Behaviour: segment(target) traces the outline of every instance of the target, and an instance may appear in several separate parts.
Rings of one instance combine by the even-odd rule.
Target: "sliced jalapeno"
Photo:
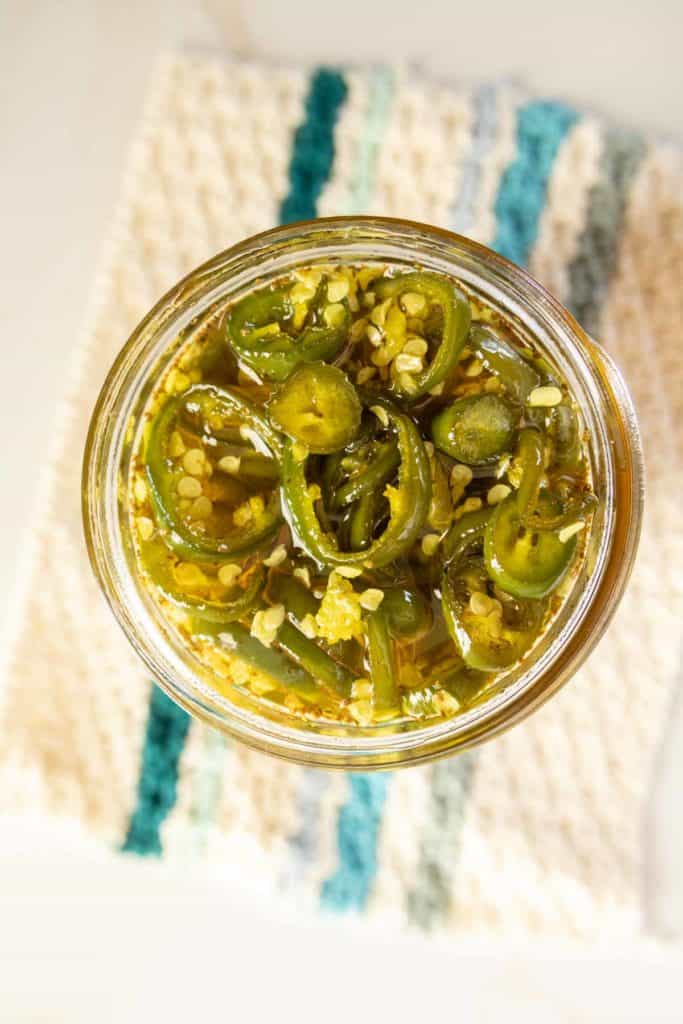
[[[405,589],[392,589],[385,592],[383,601],[378,608],[368,616],[367,625],[368,654],[373,691],[373,700],[375,712],[381,715],[387,712],[397,712],[399,705],[398,676],[396,664],[395,638],[414,640],[429,630],[431,623],[431,614],[428,604],[418,592]]]
[[[331,508],[340,508],[357,500],[369,493],[382,489],[385,484],[393,478],[400,463],[400,457],[395,439],[377,443],[371,443],[363,454],[365,458],[359,458],[347,481],[336,489],[331,500]]]
[[[306,479],[306,458],[300,458],[292,442],[285,444],[282,462],[282,492],[285,510],[297,544],[318,564],[332,566],[345,564],[378,567],[387,565],[407,551],[417,538],[425,522],[431,498],[431,483],[428,459],[420,433],[412,420],[384,398],[372,396],[369,402],[386,410],[387,424],[394,429],[401,461],[399,466],[397,486],[386,491],[390,508],[390,518],[385,530],[367,549],[359,551],[341,551],[333,536],[322,529]]]
[[[496,507],[486,528],[484,542],[484,554],[489,575],[503,590],[518,597],[541,598],[548,594],[558,586],[570,568],[576,552],[577,542],[575,535],[563,543],[555,532],[548,530],[535,530],[524,525],[517,497],[512,495]]]
[[[288,288],[267,288],[247,296],[233,307],[227,318],[227,329],[230,342],[239,359],[262,377],[277,381],[285,380],[299,363],[305,363],[332,360],[345,344],[350,326],[350,315],[347,303],[326,303],[321,299],[326,293],[326,287],[323,283],[320,297],[313,303],[312,315],[316,322],[303,328],[298,334],[294,328],[295,305]]]
[[[440,450],[466,465],[480,465],[493,462],[511,446],[518,417],[511,405],[501,397],[491,394],[482,394],[457,399],[432,419],[431,431],[434,442]]]
[[[443,382],[455,367],[467,336],[471,320],[470,302],[461,290],[438,275],[426,272],[415,272],[380,280],[373,284],[373,288],[380,300],[396,298],[405,293],[411,293],[423,296],[431,306],[437,306],[442,312],[441,337],[431,360],[423,370],[411,376],[410,388],[406,388],[399,378],[394,387],[401,393],[412,398],[425,394]]]
[[[359,431],[362,410],[360,401],[355,389],[341,369],[322,363],[309,363],[297,367],[276,392],[267,407],[270,420],[275,426],[289,437],[306,445],[312,453],[325,453],[336,452],[351,443]]]
[[[511,345],[498,336],[489,325],[473,322],[467,344],[479,358],[487,369],[496,375],[504,386],[506,391],[518,404],[523,405],[531,392],[541,384],[541,377],[531,364]]]
[[[526,602],[523,609],[518,605],[517,621],[509,622],[507,607],[491,600],[487,594],[488,577],[481,558],[471,558],[451,565],[442,578],[442,607],[447,628],[467,667],[484,672],[495,672],[509,667],[520,659],[535,641],[545,608],[540,601]],[[482,606],[480,610],[473,606],[472,598],[475,594],[479,596]]]
[[[175,606],[207,621],[220,624],[235,621],[245,616],[255,605],[264,584],[264,570],[260,567],[255,567],[253,571],[244,573],[245,581],[243,586],[236,585],[228,590],[225,597],[219,600],[193,594],[179,584],[174,574],[177,569],[177,560],[160,539],[140,542],[140,559],[154,584]],[[197,565],[197,575],[200,580],[204,574]],[[205,584],[207,589],[212,581],[205,577]]]
[[[236,557],[254,550],[274,535],[281,523],[281,517],[277,492],[272,492],[267,506],[261,515],[247,526],[237,527],[224,536],[214,537],[198,532],[183,519],[178,508],[179,497],[177,489],[179,476],[169,458],[168,451],[170,436],[180,410],[186,408],[198,413],[206,419],[213,415],[239,416],[243,423],[269,451],[278,454],[281,449],[281,442],[265,420],[243,397],[230,390],[206,384],[197,384],[181,394],[170,398],[154,420],[146,448],[146,471],[152,500],[158,519],[168,531],[164,539],[176,553],[192,561],[214,562]]]

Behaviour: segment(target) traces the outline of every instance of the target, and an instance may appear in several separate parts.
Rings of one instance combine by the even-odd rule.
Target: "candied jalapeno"
[[[368,724],[451,715],[474,700],[483,699],[497,677],[525,657],[562,598],[549,598],[572,568],[596,501],[578,413],[565,383],[542,357],[517,340],[513,328],[489,325],[481,305],[470,327],[470,301],[456,283],[430,271],[326,266],[303,268],[223,309],[180,365],[181,371],[155,394],[156,408],[142,437],[130,492],[142,474],[147,486],[133,500],[137,551],[146,585],[172,620],[189,624],[189,643],[214,645],[242,665],[241,680],[257,694],[303,714]],[[192,382],[176,394],[183,377]]]
[[[205,532],[201,533],[184,519],[180,506],[184,492],[191,492],[196,498],[202,496],[202,485],[197,481],[192,488],[182,483],[189,477],[174,468],[170,456],[171,434],[181,408],[193,407],[206,417],[223,414],[239,416],[247,429],[253,431],[267,448],[277,455],[281,450],[281,444],[267,422],[245,398],[230,390],[198,383],[181,394],[168,399],[152,423],[145,452],[146,472],[154,507],[159,519],[166,529],[165,540],[179,555],[197,561],[214,561],[246,554],[254,550],[274,535],[281,523],[281,518],[277,493],[273,491],[268,503],[248,525],[237,526],[225,535],[213,537]]]
[[[481,672],[496,672],[508,668],[521,659],[537,637],[544,613],[544,607],[539,601],[527,602],[515,617],[517,621],[509,622],[509,613],[505,603],[489,596],[487,568],[481,558],[473,557],[451,565],[446,571],[442,583],[442,603],[445,621],[454,642],[466,665]]]
[[[399,370],[394,383],[396,390],[401,394],[411,398],[416,398],[441,385],[455,368],[466,339],[471,320],[471,314],[469,302],[463,292],[449,281],[435,274],[426,272],[415,272],[385,278],[377,282],[373,286],[380,300],[393,299],[397,300],[406,295],[421,297],[430,306],[437,306],[441,312],[441,335],[433,356],[424,368],[408,372]],[[391,357],[397,358],[402,349],[390,350]]]
[[[227,332],[230,343],[239,360],[267,380],[281,381],[286,379],[298,364],[333,360],[345,344],[350,326],[350,316],[347,302],[327,302],[328,284],[323,280],[313,296],[306,319],[315,323],[306,323],[298,333],[295,328],[296,303],[292,296],[296,286],[281,288],[266,288],[246,296],[231,309],[227,319]]]
[[[282,492],[285,511],[297,545],[319,564],[324,566],[351,565],[384,566],[401,556],[417,538],[426,519],[431,498],[431,480],[428,460],[421,436],[414,422],[385,398],[373,395],[364,399],[383,411],[387,426],[394,430],[400,458],[397,485],[386,492],[390,507],[390,518],[385,530],[368,548],[358,551],[342,551],[333,536],[323,532],[306,477],[307,456],[298,452],[292,442],[285,443],[282,459]]]
[[[361,416],[361,404],[355,389],[341,369],[322,363],[315,363],[298,366],[278,389],[268,403],[268,413],[272,424],[290,438],[305,444],[310,451],[316,453],[326,453],[338,451],[352,442],[359,431]]]
[[[480,394],[457,399],[435,416],[431,425],[432,438],[437,448],[465,465],[485,465],[496,461],[501,454],[510,448],[518,418],[513,406],[503,398],[492,394]]]

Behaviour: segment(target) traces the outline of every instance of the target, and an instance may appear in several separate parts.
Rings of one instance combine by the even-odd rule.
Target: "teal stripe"
[[[645,153],[645,146],[641,138],[630,133],[611,131],[606,135],[601,163],[601,177],[590,191],[585,228],[579,240],[577,254],[569,268],[570,294],[568,302],[569,307],[583,327],[590,332],[597,332],[600,310],[605,298],[609,283],[616,266],[618,244],[624,216],[628,190]]]
[[[363,910],[366,905],[377,869],[377,847],[382,815],[387,791],[388,779],[386,775],[374,773],[349,775],[350,798],[340,812],[337,827],[337,837],[339,853],[339,865],[334,874],[323,883],[321,893],[321,904],[324,909],[336,911]]]
[[[137,794],[136,804],[122,849],[140,855],[160,855],[162,851],[160,829],[175,803],[179,762],[189,727],[190,716],[177,705],[157,686],[152,686]]]
[[[495,204],[497,227],[493,248],[515,263],[522,265],[526,263],[537,235],[541,214],[545,205],[548,183],[560,145],[578,118],[577,112],[562,104],[551,101],[533,101],[518,110],[516,137],[517,152],[515,160],[506,169],[501,182]]]
[[[382,67],[375,70],[371,75],[369,101],[363,133],[360,139],[354,178],[352,182],[347,210],[348,214],[367,213],[374,193],[377,159],[390,114],[394,90],[394,76],[390,69]]]
[[[427,825],[423,836],[414,885],[407,895],[407,909],[409,920],[427,931],[443,921],[450,908],[453,879],[459,856],[466,803],[471,787],[476,757],[469,752],[438,763],[433,770]]]
[[[280,224],[315,218],[317,201],[330,175],[334,158],[334,130],[339,113],[347,94],[347,87],[343,76],[337,71],[320,67],[312,76],[305,104],[305,116],[294,137],[288,175],[289,181],[289,191],[280,207]]]

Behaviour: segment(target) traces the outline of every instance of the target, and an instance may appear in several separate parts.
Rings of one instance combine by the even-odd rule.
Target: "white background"
[[[101,0],[0,0],[0,170],[1,381],[0,623],[9,605],[21,531],[33,506],[36,479],[101,245],[114,206],[125,156],[157,50],[174,43],[308,60],[411,59],[433,74],[469,81],[509,76],[615,116],[628,124],[681,137],[683,3],[582,0],[560,5],[541,0],[366,2],[207,0],[204,5],[176,0],[131,3]],[[189,1014],[188,993],[197,991],[197,972],[203,971],[206,998],[232,1015],[256,986],[264,1014],[307,1019],[306,1010],[326,1003],[325,1018],[335,1020],[364,1004],[361,1020],[389,1011],[395,1020],[446,1011],[466,1021],[517,1020],[516,1007],[528,1021],[682,1019],[674,1007],[673,971],[655,952],[605,949],[589,958],[567,949],[489,951],[474,947],[431,950],[330,928],[320,934],[239,901],[231,879],[182,878],[136,865],[113,864],[77,836],[63,836],[51,847],[38,823],[22,831],[5,822],[0,837],[0,1021],[173,1020]],[[683,934],[683,894],[678,867],[683,861],[683,833],[678,792],[683,775],[683,723],[680,713],[673,720],[647,829],[648,881],[645,889],[647,921],[658,932]],[[266,962],[272,978],[266,987],[256,980]]]

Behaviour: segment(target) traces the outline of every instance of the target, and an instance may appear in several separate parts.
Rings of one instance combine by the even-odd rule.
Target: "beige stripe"
[[[36,584],[26,607],[25,626],[14,649],[5,701],[2,751],[0,755],[0,809],[80,817],[110,843],[119,844],[125,836],[130,812],[134,806],[140,757],[147,716],[150,687],[143,667],[116,628],[109,610],[100,596],[82,553],[82,541],[55,524],[48,538],[44,536],[38,552],[41,576],[47,585]]]
[[[278,203],[286,188],[291,135],[300,118],[307,77],[304,73],[225,64],[219,60],[171,58],[161,64],[131,158],[103,274],[98,277],[88,329],[74,359],[73,384],[57,430],[58,446],[51,456],[37,516],[31,527],[31,553],[25,564],[18,622],[7,648],[2,680],[4,741],[0,753],[0,793],[3,807],[82,817],[112,844],[123,841],[135,797],[149,698],[148,675],[124,639],[97,588],[83,548],[80,509],[80,464],[88,421],[98,389],[118,349],[137,322],[166,289],[215,250],[276,222]]]
[[[457,925],[513,930],[520,927],[604,934],[634,924],[638,918],[642,804],[649,782],[652,756],[666,711],[670,687],[678,672],[680,624],[683,613],[683,524],[672,480],[682,479],[683,353],[680,346],[680,324],[683,320],[680,269],[683,264],[683,202],[680,171],[670,153],[661,150],[645,160],[631,191],[617,267],[602,318],[602,337],[625,371],[639,408],[649,467],[647,511],[641,548],[633,578],[614,621],[599,647],[573,681],[540,712],[481,752],[465,828],[456,902]]]
[[[509,87],[497,89],[497,111],[496,142],[482,168],[480,182],[472,225],[469,231],[470,237],[483,244],[490,245],[496,234],[496,220],[494,206],[503,174],[516,153],[516,119],[520,98],[517,89]]]
[[[288,838],[297,828],[297,793],[303,771],[301,767],[281,762],[249,749],[240,744],[235,744],[226,762],[221,796],[216,816],[218,827],[223,834],[223,843],[217,839],[210,845],[215,855],[217,845],[222,847],[224,841],[232,848],[251,853],[272,882],[283,877],[289,855]]]
[[[469,142],[471,127],[471,110],[468,96],[450,88],[415,80],[404,72],[396,72],[394,100],[384,142],[377,161],[377,178],[374,200],[369,212],[412,219],[438,225],[447,224],[449,208],[459,190],[462,160]]]
[[[404,770],[395,773],[391,781],[383,814],[378,850],[378,869],[371,896],[369,909],[398,925],[405,919],[405,894],[414,887],[421,853],[421,840],[431,807],[430,791],[433,768],[429,766]]]
[[[602,138],[599,123],[593,118],[579,120],[562,143],[555,162],[549,184],[547,200],[541,219],[538,235],[529,263],[531,273],[564,303],[568,301],[570,288],[568,269],[578,250],[578,242],[584,227],[591,189],[599,179],[602,150]]]

